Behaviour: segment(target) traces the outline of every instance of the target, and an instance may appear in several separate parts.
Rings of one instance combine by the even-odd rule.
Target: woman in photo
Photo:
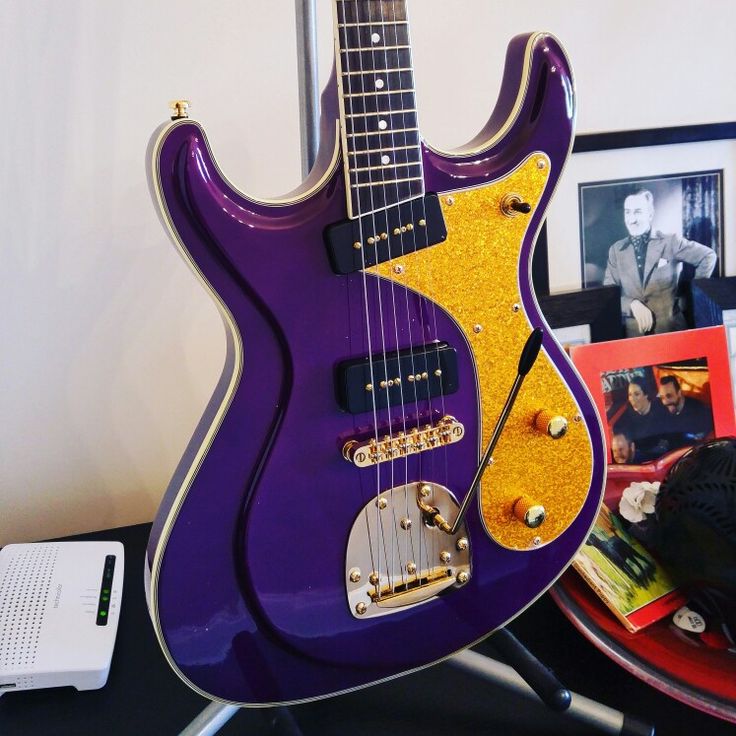
[[[670,449],[666,434],[666,428],[669,417],[668,413],[660,401],[656,399],[655,392],[644,379],[635,378],[629,382],[627,392],[628,401],[626,409],[613,426],[613,434],[625,434],[635,446],[641,463],[658,458]]]

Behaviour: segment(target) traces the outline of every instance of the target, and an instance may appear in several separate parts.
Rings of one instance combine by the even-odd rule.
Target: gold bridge
[[[434,425],[426,425],[420,429],[416,427],[407,432],[400,431],[393,435],[387,435],[377,441],[375,438],[362,442],[350,439],[343,447],[343,456],[358,467],[369,467],[377,464],[440,447],[457,442],[464,437],[464,426],[450,415],[444,417]]]

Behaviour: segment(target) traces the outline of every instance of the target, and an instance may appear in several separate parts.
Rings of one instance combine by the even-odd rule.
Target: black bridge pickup
[[[452,394],[458,390],[457,352],[444,341],[385,354],[374,354],[372,376],[369,358],[353,359],[340,363],[337,368],[337,394],[340,407],[351,414],[359,414],[372,411],[374,404],[378,408],[392,407],[408,404],[434,397]]]
[[[324,233],[331,265],[336,274],[348,274],[445,241],[447,233],[437,194],[431,194],[404,202],[356,219],[347,220],[328,226]]]

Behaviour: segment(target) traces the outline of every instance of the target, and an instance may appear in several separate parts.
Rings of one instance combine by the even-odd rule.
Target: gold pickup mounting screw
[[[413,562],[408,562],[406,566],[407,572],[410,574],[415,574],[417,570],[417,565]]]
[[[448,206],[452,206],[453,205],[455,201],[453,197],[452,196],[448,196],[445,201]]]

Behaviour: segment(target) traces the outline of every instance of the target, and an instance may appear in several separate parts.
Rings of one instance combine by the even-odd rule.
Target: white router
[[[124,567],[124,548],[120,542],[81,542],[10,544],[0,550],[0,696],[8,692],[71,685],[82,691],[99,688],[107,682],[119,619]]]

